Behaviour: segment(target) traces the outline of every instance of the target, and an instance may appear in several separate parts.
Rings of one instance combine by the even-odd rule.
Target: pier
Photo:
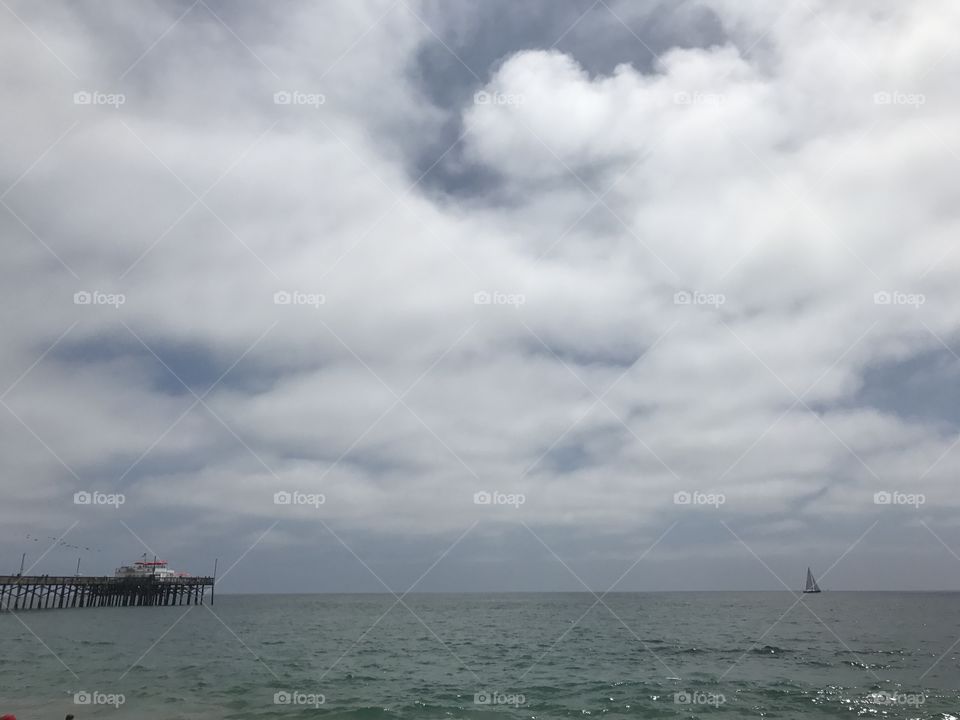
[[[152,576],[130,577],[36,576],[0,575],[0,611],[102,607],[202,605],[206,588],[210,588],[210,603],[213,603],[214,577],[160,577]]]

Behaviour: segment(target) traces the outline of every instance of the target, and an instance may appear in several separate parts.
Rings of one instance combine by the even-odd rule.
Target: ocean
[[[0,614],[0,713],[14,713],[19,720],[85,718],[357,718],[645,718],[957,718],[960,705],[960,593],[829,592],[797,599],[785,592],[680,592],[676,593],[611,593],[600,604],[592,594],[410,594],[399,602],[391,595],[219,595],[214,606],[56,610]]]

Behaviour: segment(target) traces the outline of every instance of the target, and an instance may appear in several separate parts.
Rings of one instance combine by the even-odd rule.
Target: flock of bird
[[[94,548],[67,543],[60,538],[52,536],[46,536],[48,539],[57,541],[57,546],[72,549],[90,551],[101,552],[101,548]],[[26,539],[36,542],[40,542],[42,538],[27,534]]]

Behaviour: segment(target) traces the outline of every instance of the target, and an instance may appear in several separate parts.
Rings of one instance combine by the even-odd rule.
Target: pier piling
[[[210,587],[212,600],[214,577],[89,577],[0,575],[0,611],[97,607],[166,606],[189,604],[203,604],[206,588]]]

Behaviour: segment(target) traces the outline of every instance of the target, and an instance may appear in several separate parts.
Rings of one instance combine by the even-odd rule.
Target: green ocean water
[[[0,713],[15,713],[19,720],[38,718],[160,718],[568,718],[590,716],[609,718],[956,718],[960,710],[960,593],[825,593],[796,599],[787,592],[719,593],[610,593],[600,604],[591,594],[411,594],[399,602],[391,595],[220,595],[213,607],[121,608],[39,611],[0,615]]]

